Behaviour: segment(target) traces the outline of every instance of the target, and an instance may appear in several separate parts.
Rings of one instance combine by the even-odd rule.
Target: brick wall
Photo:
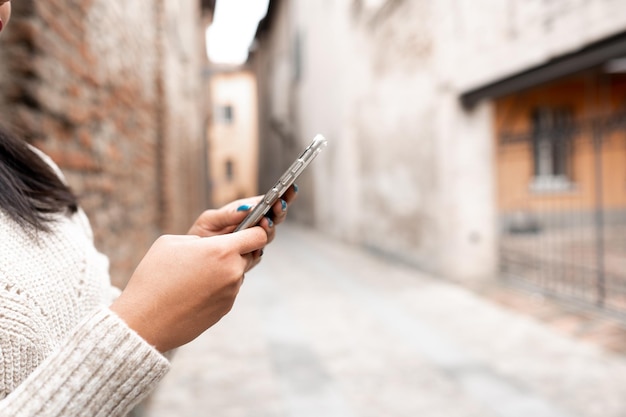
[[[202,123],[202,98],[199,93],[201,56],[200,7],[198,0],[157,0],[134,2],[95,0],[48,0],[44,2],[22,0],[13,4],[13,19],[0,41],[0,109],[2,122],[11,126],[28,141],[43,149],[59,164],[92,221],[98,248],[110,256],[112,280],[119,285],[124,285],[142,255],[157,236],[164,232],[182,232],[204,203],[202,178],[203,160],[201,129]],[[181,79],[190,84],[186,90],[176,89]],[[178,172],[180,158],[185,160],[186,172]],[[189,171],[197,174],[194,180],[189,180]]]

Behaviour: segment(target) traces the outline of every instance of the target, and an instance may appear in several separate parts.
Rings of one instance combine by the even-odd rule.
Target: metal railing
[[[626,320],[626,112],[581,120],[568,120],[562,123],[535,124],[534,128],[522,133],[502,133],[498,139],[499,188],[506,201],[500,200],[500,260],[502,277],[540,292],[602,311]],[[518,191],[511,194],[511,187]]]

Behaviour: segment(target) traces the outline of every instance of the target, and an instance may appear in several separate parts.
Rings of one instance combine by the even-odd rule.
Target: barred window
[[[534,174],[533,188],[540,190],[553,190],[569,188],[572,178],[573,116],[571,110],[566,108],[559,108],[541,107],[535,109],[532,113],[533,164]]]

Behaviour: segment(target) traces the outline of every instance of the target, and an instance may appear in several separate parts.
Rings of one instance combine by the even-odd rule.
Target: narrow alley
[[[422,274],[413,269],[394,264],[357,249],[334,242],[313,231],[290,224],[282,227],[275,242],[267,249],[262,264],[248,275],[233,311],[206,334],[177,352],[172,370],[145,408],[147,417],[190,417],[209,416],[232,417],[526,417],[616,417],[626,415],[626,358],[582,341],[570,339],[528,316],[503,308],[465,289]]]

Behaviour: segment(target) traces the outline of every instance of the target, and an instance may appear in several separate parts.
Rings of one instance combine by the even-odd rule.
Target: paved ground
[[[177,352],[173,369],[143,412],[148,417],[188,417],[209,416],[232,417],[572,417],[626,417],[626,357],[564,333],[535,316],[507,308],[504,297],[486,298],[466,289],[421,274],[412,269],[390,263],[353,248],[338,244],[310,231],[290,225],[282,228],[277,239],[267,250],[262,264],[248,276],[233,312],[206,334]]]

